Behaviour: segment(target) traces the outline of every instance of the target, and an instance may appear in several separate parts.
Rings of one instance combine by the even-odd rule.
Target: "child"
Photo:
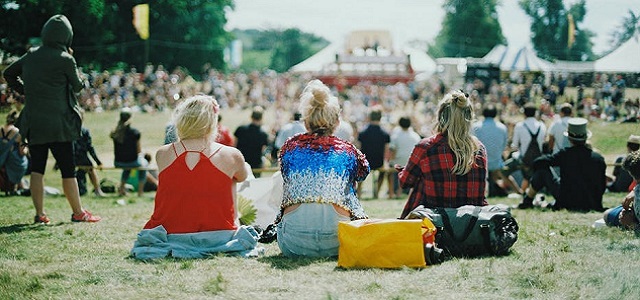
[[[97,164],[98,168],[102,168],[102,163],[99,159],[92,143],[92,138],[88,129],[82,126],[80,138],[74,141],[74,157],[76,164],[79,168],[76,172],[76,178],[78,182],[79,191],[80,195],[85,195],[87,191],[86,175],[88,174],[94,189],[94,194],[98,197],[104,197],[105,195],[101,189],[95,168],[89,157],[89,154]]]
[[[625,198],[620,206],[606,210],[604,216],[605,221],[608,226],[618,226],[627,229],[633,229],[640,233],[640,185],[636,184],[640,182],[640,150],[636,150],[628,154],[622,163],[622,168],[627,171],[628,171],[635,181],[636,185],[633,190]]]

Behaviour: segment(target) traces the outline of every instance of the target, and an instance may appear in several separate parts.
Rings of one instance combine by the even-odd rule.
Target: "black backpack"
[[[539,144],[537,138],[540,132],[540,126],[535,134],[531,132],[527,126],[523,124],[523,125],[529,133],[531,137],[531,140],[525,152],[522,157],[522,161],[525,166],[531,167],[534,160],[542,155]]]

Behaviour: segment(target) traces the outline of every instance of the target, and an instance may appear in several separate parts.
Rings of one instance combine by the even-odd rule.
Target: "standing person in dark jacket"
[[[102,167],[102,163],[98,157],[92,143],[92,138],[90,132],[87,128],[83,127],[82,126],[80,138],[74,142],[74,158],[77,166],[81,167],[76,172],[76,177],[79,187],[80,195],[85,195],[87,191],[86,178],[87,173],[94,188],[94,194],[99,197],[105,196],[100,187],[96,171],[92,162],[89,157],[90,155],[100,169]]]
[[[587,129],[587,120],[583,118],[570,118],[568,122],[568,127],[565,134],[568,138],[572,146],[551,155],[544,155],[535,160],[533,164],[534,173],[530,181],[530,185],[525,193],[523,201],[518,207],[522,209],[532,208],[536,193],[544,187],[555,199],[554,209],[563,209],[579,211],[587,211],[592,210],[603,211],[602,200],[606,185],[606,166],[604,158],[586,145],[586,141],[591,134]],[[555,178],[550,167],[560,167],[560,176]]]
[[[25,96],[25,104],[17,124],[23,137],[28,141],[32,168],[30,184],[31,194],[36,212],[34,219],[36,223],[48,224],[50,220],[44,212],[44,174],[49,151],[50,149],[61,171],[63,191],[73,211],[71,222],[97,222],[101,217],[94,216],[82,207],[75,172],[72,142],[80,137],[81,121],[79,108],[75,94],[82,89],[82,83],[77,70],[73,52],[70,47],[73,37],[72,25],[64,15],[55,15],[46,22],[41,33],[43,46],[28,51],[25,55],[5,69],[4,76],[9,86]]]
[[[252,112],[251,117],[251,123],[239,127],[235,130],[234,135],[236,138],[236,148],[240,150],[248,164],[254,169],[263,167],[263,154],[268,143],[268,135],[261,127],[262,123],[263,111],[262,107],[255,107]],[[260,177],[260,172],[254,172],[254,177]]]
[[[373,107],[369,115],[369,123],[367,127],[358,134],[358,140],[360,144],[360,149],[369,163],[371,171],[372,172],[383,167],[388,167],[388,162],[385,157],[389,150],[390,136],[380,125],[380,121],[382,117],[382,112],[381,107],[377,106],[378,107]],[[382,170],[378,170],[378,174],[376,182],[372,197],[377,198],[386,173]],[[360,196],[362,182],[360,182],[358,186],[358,196]]]
[[[141,132],[131,126],[131,119],[132,115],[130,109],[126,107],[121,110],[119,120],[115,129],[110,133],[114,146],[114,166],[118,168],[123,168],[118,194],[121,195],[126,195],[125,185],[130,175],[132,168],[142,168],[137,171],[138,179],[137,192],[138,196],[143,196],[144,192],[144,186],[146,178],[146,170],[143,169],[149,165],[141,152],[141,143],[140,145]]]

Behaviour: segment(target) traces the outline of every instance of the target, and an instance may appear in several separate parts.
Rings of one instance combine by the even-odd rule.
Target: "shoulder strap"
[[[212,154],[208,156],[209,159],[219,152],[222,149],[223,145],[219,145],[221,146],[219,147],[214,151],[213,152]]]
[[[526,124],[526,123],[523,122],[523,125],[532,137],[533,138],[537,138],[538,135],[540,131],[541,127],[540,125],[538,128],[538,129],[535,134],[530,130]]]
[[[178,156],[177,150],[175,145],[177,144],[173,143],[172,142],[172,147],[174,151],[174,153],[176,156],[177,158]]]

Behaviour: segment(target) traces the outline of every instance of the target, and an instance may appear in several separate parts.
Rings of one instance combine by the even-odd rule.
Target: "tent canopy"
[[[530,47],[526,46],[518,49],[505,46],[506,45],[496,45],[493,49],[482,58],[486,62],[498,65],[502,71],[541,71],[543,72],[550,71],[554,68],[552,63],[538,57],[534,50]]]
[[[594,68],[596,72],[609,72],[632,73],[640,73],[640,35],[637,30],[633,37],[609,54],[595,61]]]

